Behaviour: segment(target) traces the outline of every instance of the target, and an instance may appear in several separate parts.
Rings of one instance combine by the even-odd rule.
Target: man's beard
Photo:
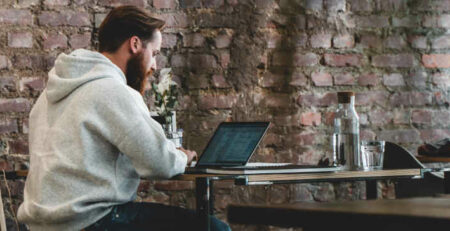
[[[140,52],[128,59],[126,71],[127,84],[134,89],[139,92],[143,95],[146,88],[146,84],[149,76],[152,74],[152,70],[147,71],[143,62],[143,52]]]

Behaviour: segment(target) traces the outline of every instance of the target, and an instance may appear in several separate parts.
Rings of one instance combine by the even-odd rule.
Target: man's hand
[[[187,165],[191,165],[189,164],[193,161],[191,160],[196,160],[197,158],[197,153],[195,151],[187,150],[183,148],[177,148],[181,151],[186,155],[188,160],[187,161]]]

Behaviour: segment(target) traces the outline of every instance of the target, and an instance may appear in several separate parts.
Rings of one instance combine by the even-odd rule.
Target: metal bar
[[[198,177],[200,178],[196,178],[196,208],[197,216],[198,216],[201,223],[201,230],[205,231],[209,231],[210,229],[210,221],[209,217],[210,211],[210,179],[207,177]]]
[[[377,181],[375,180],[367,180],[366,183],[366,199],[377,199]]]
[[[213,180],[209,180],[209,193],[210,197],[209,202],[209,213],[210,215],[214,215],[215,211],[213,210],[215,209],[214,206],[214,202],[215,200],[213,188],[214,182]]]
[[[446,194],[450,194],[450,171],[445,171],[444,174],[444,191]]]

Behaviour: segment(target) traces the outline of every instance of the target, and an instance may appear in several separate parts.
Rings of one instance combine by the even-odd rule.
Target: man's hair
[[[154,36],[154,32],[157,30],[161,30],[164,26],[165,22],[159,19],[154,18],[146,11],[134,6],[123,6],[112,9],[100,26],[99,31],[99,52],[108,52],[113,53],[128,39],[133,36],[138,36],[143,42],[143,47],[148,42],[152,40]]]

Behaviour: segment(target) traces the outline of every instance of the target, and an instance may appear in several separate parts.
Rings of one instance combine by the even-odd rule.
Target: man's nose
[[[156,58],[152,60],[150,68],[154,71],[157,69]]]

